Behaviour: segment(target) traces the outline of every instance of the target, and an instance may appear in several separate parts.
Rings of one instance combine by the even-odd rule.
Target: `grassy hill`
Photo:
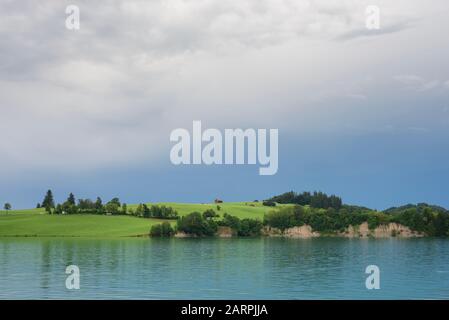
[[[29,210],[21,210],[11,211],[6,214],[3,210],[0,214],[0,236],[13,236],[68,237],[121,237],[147,235],[151,226],[162,221],[157,219],[147,219],[128,216],[81,215],[49,215],[45,213],[44,209],[31,209]],[[240,218],[257,218],[262,219],[265,213],[274,208],[264,206],[260,203],[246,202],[240,202],[236,203],[224,203],[220,204],[221,210],[217,211],[217,204],[193,204],[171,203],[156,203],[160,205],[172,206],[181,216],[196,211],[202,212],[208,209],[213,209],[221,215],[225,212]],[[138,205],[129,205],[128,208],[134,210]]]

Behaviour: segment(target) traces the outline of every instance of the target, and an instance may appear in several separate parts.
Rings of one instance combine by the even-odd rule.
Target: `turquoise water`
[[[116,239],[112,240],[20,238],[0,238],[0,299],[159,299],[449,299],[449,240],[437,239],[398,239],[372,240],[323,238],[308,240],[256,238],[252,239]],[[380,269],[380,290],[367,290],[365,286],[365,268],[369,265],[377,265]],[[65,269],[67,265],[77,265],[80,270],[80,290],[68,290],[65,285],[66,278]]]

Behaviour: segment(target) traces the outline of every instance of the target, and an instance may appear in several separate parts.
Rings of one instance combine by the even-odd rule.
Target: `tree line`
[[[303,206],[309,205],[314,208],[320,208],[324,209],[331,208],[338,210],[342,207],[343,203],[341,198],[335,195],[331,195],[329,196],[325,193],[318,191],[312,192],[314,193],[308,192],[298,193],[291,191],[273,197],[267,200],[271,203],[290,204],[297,204]]]
[[[76,199],[73,193],[70,193],[67,199],[62,203],[55,203],[52,191],[48,190],[42,202],[37,204],[36,208],[45,208],[46,212],[50,214],[90,214],[125,215],[130,215],[138,217],[147,218],[172,219],[177,219],[178,213],[173,208],[164,206],[158,206],[154,205],[149,207],[145,204],[139,204],[135,210],[129,209],[126,203],[121,203],[119,198],[116,197],[112,199],[104,204],[101,198],[97,197],[95,201],[88,199]]]
[[[161,206],[153,205],[149,207],[145,204],[139,204],[135,211],[131,210],[130,209],[130,214],[138,217],[147,218],[170,219],[178,219],[178,212],[171,207],[168,207],[163,205]]]
[[[407,207],[407,209],[396,211],[394,213],[371,210],[363,207],[345,206],[338,210],[333,208],[321,209],[296,205],[291,207],[284,207],[278,210],[266,214],[264,218],[264,225],[274,227],[283,230],[297,226],[310,225],[314,231],[327,232],[341,232],[351,225],[355,226],[367,222],[370,229],[374,229],[380,225],[386,225],[390,223],[398,223],[410,228],[411,230],[421,232],[429,236],[441,237],[445,237],[449,236],[449,214],[442,211],[435,210],[431,207],[421,208]]]
[[[189,235],[198,236],[212,236],[217,233],[218,227],[222,226],[231,228],[235,235],[243,237],[256,236],[260,235],[263,224],[259,219],[253,219],[247,218],[241,219],[235,216],[224,213],[222,219],[220,219],[220,215],[210,208],[202,213],[196,211],[178,218],[175,226],[174,227],[168,222],[153,225],[150,230],[150,235],[154,237],[168,237],[172,236],[177,232],[182,232]]]
[[[95,201],[88,199],[78,199],[77,202],[73,192],[69,194],[67,199],[62,203],[56,204],[54,198],[52,191],[48,190],[42,202],[37,204],[35,208],[44,208],[47,213],[52,214],[109,214],[114,215],[123,214],[127,214],[127,204],[120,202],[119,198],[116,197],[104,204],[101,198],[97,197]]]
[[[269,226],[284,230],[295,226],[310,225],[313,230],[323,232],[342,232],[350,225],[359,225],[364,222],[368,222],[369,228],[373,229],[380,225],[385,225],[392,222],[398,223],[408,227],[412,230],[424,233],[430,236],[443,237],[449,236],[449,212],[444,208],[423,203],[391,208],[384,211],[378,211],[363,207],[346,205],[342,204],[341,198],[334,195],[329,196],[321,192],[305,192],[298,194],[292,191],[273,197],[267,201],[269,206],[278,203],[288,203],[296,205],[273,210],[265,215],[263,221],[256,219],[243,219],[224,213],[222,217],[211,208],[202,213],[194,212],[184,216],[179,216],[177,211],[171,207],[153,205],[139,204],[135,210],[129,209],[125,203],[121,203],[119,198],[114,198],[104,204],[101,198],[97,197],[95,201],[88,199],[76,199],[72,192],[63,203],[55,204],[52,191],[48,190],[41,204],[37,204],[37,208],[44,208],[50,214],[106,214],[117,215],[124,214],[144,218],[172,219],[177,221],[175,227],[168,223],[153,225],[149,233],[155,236],[169,236],[178,231],[199,236],[210,236],[215,234],[219,226],[230,227],[237,236],[254,236],[259,235],[263,226]],[[4,206],[4,210],[11,210],[10,204]],[[219,205],[216,210],[220,210]]]

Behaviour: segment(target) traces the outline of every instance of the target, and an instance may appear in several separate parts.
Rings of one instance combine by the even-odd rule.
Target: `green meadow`
[[[50,215],[46,214],[44,209],[30,209],[28,210],[12,210],[6,214],[5,210],[0,212],[0,237],[115,237],[128,237],[148,235],[151,225],[164,221],[157,219],[149,219],[130,216],[119,215],[115,216],[78,214],[74,215]],[[262,220],[265,213],[266,213],[274,208],[264,206],[260,203],[250,202],[237,202],[235,203],[223,203],[219,204],[221,210],[217,211],[217,204],[210,203],[206,204],[162,203],[151,203],[147,205],[155,204],[169,206],[177,210],[179,215],[182,216],[195,211],[203,212],[208,209],[214,209],[221,217],[225,212],[240,218],[258,218]],[[138,205],[128,205],[128,208],[135,210]],[[172,225],[177,222],[171,220]]]

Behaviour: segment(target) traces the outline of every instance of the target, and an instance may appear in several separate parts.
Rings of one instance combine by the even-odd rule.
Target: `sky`
[[[241,0],[63,1],[1,0],[0,6],[0,203],[9,202],[16,208],[30,208],[41,202],[47,189],[52,189],[57,201],[63,202],[70,191],[80,198],[102,197],[105,201],[116,196],[126,203],[157,201],[208,202],[218,197],[226,201],[246,201],[266,198],[285,191],[319,190],[341,196],[344,202],[379,209],[410,203],[426,202],[449,207],[449,40],[449,6],[445,0],[399,0],[395,1],[365,0]],[[258,176],[258,165],[175,166],[170,161],[170,132],[177,128],[191,129],[193,120],[200,120],[204,128],[273,128],[279,130],[279,170],[274,176]],[[80,29],[66,29],[66,5],[77,5],[80,10]],[[366,8],[369,4],[380,8],[380,29],[366,28]]]

